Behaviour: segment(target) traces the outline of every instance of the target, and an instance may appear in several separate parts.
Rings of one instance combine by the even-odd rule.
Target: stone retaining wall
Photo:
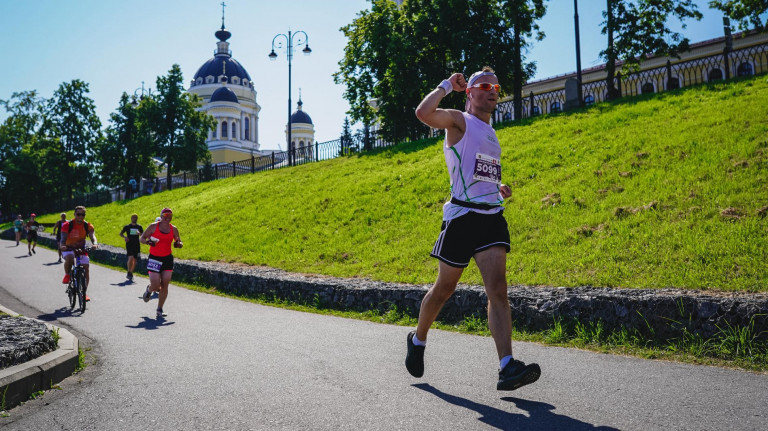
[[[762,338],[768,339],[768,294],[759,294],[663,289],[646,290],[585,287],[565,288],[510,286],[509,297],[516,326],[534,330],[550,328],[554,320],[560,318],[567,322],[579,321],[584,324],[602,322],[606,329],[625,328],[662,339],[679,338],[684,328],[708,339],[719,332],[720,328],[752,326]],[[173,279],[201,284],[234,294],[302,301],[330,308],[363,311],[373,309],[386,311],[393,307],[412,316],[417,316],[421,300],[429,287],[372,281],[365,279],[349,279],[291,273],[271,268],[213,262],[202,262],[176,259]],[[487,300],[482,287],[460,285],[446,304],[438,319],[450,323],[458,323],[466,316],[485,316]],[[90,253],[94,261],[125,267],[126,258],[124,250],[109,245]],[[40,235],[40,243],[52,246],[54,241],[50,234],[44,233]],[[13,232],[6,231],[1,235],[6,239],[13,239]],[[140,272],[145,273],[144,266],[140,264]]]

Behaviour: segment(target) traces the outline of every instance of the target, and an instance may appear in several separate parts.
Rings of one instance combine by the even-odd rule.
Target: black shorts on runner
[[[160,257],[150,254],[147,259],[147,272],[153,272],[160,273],[166,271],[172,271],[174,264],[173,254],[169,255]]]
[[[28,231],[30,232],[27,232],[27,240],[30,242],[37,242],[38,237],[37,232],[32,231]]]
[[[133,257],[137,259],[141,258],[140,257],[140,245],[138,244],[134,245],[130,244],[126,246],[127,257]]]
[[[482,214],[471,211],[466,214],[457,218],[442,223],[441,231],[430,255],[453,267],[462,268],[467,267],[475,254],[494,246],[503,246],[508,253],[510,249],[510,237],[506,221],[503,216],[503,210],[493,214]]]

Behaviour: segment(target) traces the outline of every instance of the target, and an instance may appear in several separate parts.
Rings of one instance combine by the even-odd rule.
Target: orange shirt
[[[85,224],[73,220],[73,221],[64,222],[61,228],[61,232],[67,235],[66,246],[74,248],[80,248],[85,246],[87,235]],[[88,232],[93,232],[94,230],[93,225],[88,222]],[[69,229],[69,223],[74,223],[71,232]]]
[[[161,257],[170,255],[172,252],[171,245],[174,239],[174,226],[170,223],[170,229],[168,233],[163,233],[159,231],[159,226],[156,226],[154,231],[150,236],[156,238],[159,240],[155,246],[150,246],[150,254],[154,256]]]

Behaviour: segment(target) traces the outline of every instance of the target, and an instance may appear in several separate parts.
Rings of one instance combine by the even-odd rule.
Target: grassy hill
[[[768,217],[768,81],[765,76],[726,84],[721,83],[623,100],[549,117],[541,117],[497,129],[502,146],[503,180],[514,189],[505,209],[513,244],[507,260],[509,284],[568,286],[584,285],[641,288],[669,287],[751,291],[768,291]],[[100,242],[123,245],[118,233],[134,211],[146,227],[165,205],[174,209],[174,222],[179,228],[186,247],[174,253],[181,258],[225,261],[276,267],[291,271],[414,283],[433,283],[438,263],[428,255],[439,232],[442,204],[450,194],[440,141],[433,139],[400,145],[389,150],[228,179],[89,209],[87,220],[95,224]],[[480,274],[472,264],[461,281],[480,285]],[[55,222],[57,215],[45,215],[41,221]]]

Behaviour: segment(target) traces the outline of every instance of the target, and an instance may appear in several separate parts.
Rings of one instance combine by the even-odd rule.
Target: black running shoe
[[[536,382],[539,378],[541,374],[541,370],[539,365],[534,363],[527,365],[521,361],[517,360],[511,360],[499,373],[499,379],[497,385],[497,390],[501,390],[508,391],[515,390],[523,386]]]
[[[132,272],[128,272],[126,276],[126,278],[130,281],[134,280],[133,279],[133,274]]]
[[[410,331],[407,337],[407,354],[405,364],[408,371],[411,375],[418,378],[423,376],[424,370],[424,361],[423,361],[425,346],[418,346],[414,344],[412,340],[415,335],[416,331]]]
[[[151,297],[152,294],[150,290],[150,286],[148,285],[142,297],[142,298],[145,303],[149,301]]]

